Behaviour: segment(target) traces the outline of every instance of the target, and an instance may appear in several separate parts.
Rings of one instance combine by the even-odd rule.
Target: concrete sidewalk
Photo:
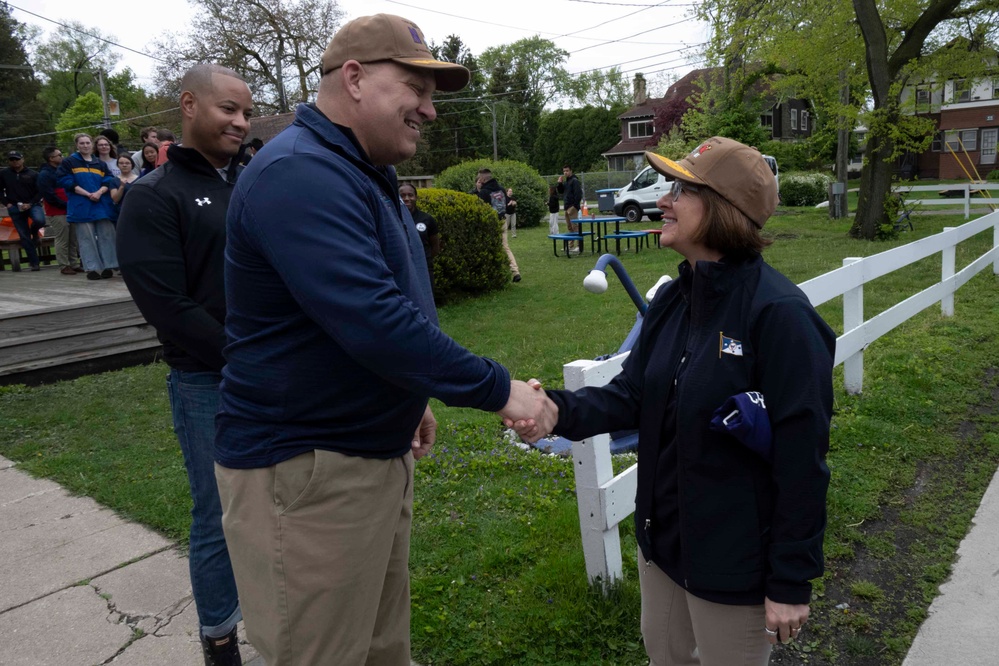
[[[51,481],[36,479],[16,469],[14,463],[0,456],[0,666],[26,666],[115,664],[121,666],[203,665],[198,634],[198,622],[190,587],[187,559],[174,543],[146,528],[126,521],[89,498],[73,496]],[[264,666],[241,632],[241,651],[245,663]]]
[[[999,665],[999,471],[990,484],[974,517],[972,526],[958,549],[957,558],[949,578],[940,588],[940,594],[929,607],[929,615],[920,628],[902,666],[941,666],[955,664],[967,666]]]
[[[198,627],[189,581],[187,560],[176,544],[144,527],[126,521],[89,498],[73,496],[51,481],[36,479],[16,469],[14,463],[0,456],[0,666],[50,666],[112,664],[123,666],[202,665]],[[982,665],[999,663],[999,631],[995,630],[999,612],[999,472],[989,486],[969,532],[961,544],[951,577],[944,583],[902,666]],[[241,633],[241,649],[245,664],[265,666]]]

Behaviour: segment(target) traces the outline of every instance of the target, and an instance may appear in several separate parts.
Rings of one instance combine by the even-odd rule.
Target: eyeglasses
[[[678,180],[674,180],[671,184],[669,194],[673,202],[678,201],[680,194],[684,191],[695,194],[699,191],[699,187],[689,183]]]

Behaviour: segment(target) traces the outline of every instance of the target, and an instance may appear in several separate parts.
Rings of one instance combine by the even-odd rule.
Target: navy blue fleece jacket
[[[406,454],[430,396],[452,405],[499,411],[509,399],[509,374],[500,364],[467,351],[439,329],[422,245],[410,214],[399,200],[394,168],[372,166],[349,130],[333,124],[314,105],[299,105],[294,123],[256,154],[236,185],[228,213],[225,261],[227,345],[215,457],[223,466],[241,468],[269,466],[316,448],[367,457],[388,458]]]

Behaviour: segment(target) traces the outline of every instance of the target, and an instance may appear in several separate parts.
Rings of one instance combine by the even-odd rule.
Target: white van
[[[775,178],[779,193],[779,169],[776,158],[768,155],[762,155],[764,160],[770,168]]]
[[[638,222],[645,216],[654,221],[661,221],[662,215],[656,204],[659,198],[669,191],[672,181],[657,172],[650,166],[644,169],[627,185],[616,192],[614,198],[614,211],[615,215],[624,217],[628,222]],[[762,155],[764,160],[774,175],[779,190],[779,168],[775,158],[768,155]]]
[[[672,181],[667,179],[649,166],[644,169],[627,185],[619,190],[614,197],[614,214],[623,217],[629,222],[636,222],[641,220],[644,214],[654,221],[659,221],[662,217],[661,211],[657,208],[656,203],[661,196],[669,191]]]

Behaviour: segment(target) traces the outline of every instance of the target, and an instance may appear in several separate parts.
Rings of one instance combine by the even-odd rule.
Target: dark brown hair
[[[698,186],[697,196],[702,200],[704,211],[704,223],[700,227],[692,240],[720,252],[725,256],[741,255],[750,252],[760,252],[772,243],[772,239],[762,236],[760,231],[746,215],[716,192],[705,186]]]

